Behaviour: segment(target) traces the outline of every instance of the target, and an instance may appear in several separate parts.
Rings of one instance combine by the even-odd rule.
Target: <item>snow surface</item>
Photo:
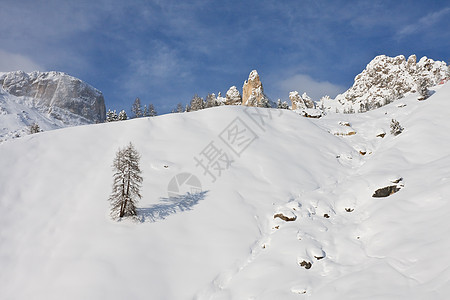
[[[0,266],[0,299],[447,299],[450,292],[450,241],[447,237],[450,228],[448,196],[450,192],[450,123],[446,114],[450,109],[450,83],[437,87],[429,100],[418,102],[416,94],[402,98],[402,108],[395,102],[376,110],[360,114],[329,114],[319,119],[304,118],[291,111],[234,106],[223,106],[195,112],[68,128],[30,135],[0,144]],[[112,175],[111,166],[116,150],[131,141],[140,152],[144,181],[140,206],[140,221],[115,222],[110,219],[108,197],[111,191]],[[175,176],[183,172],[194,174],[200,181],[204,192],[168,198],[168,185]],[[234,162],[219,175],[212,169],[215,181],[196,163],[213,145]],[[386,198],[372,198],[375,189],[395,184],[400,178],[398,192]],[[398,136],[389,135],[389,123],[394,117],[406,129]],[[279,213],[296,220],[288,222],[273,216]],[[244,132],[244,139],[230,140],[236,132]],[[341,135],[335,133],[347,132],[350,127],[357,134]],[[311,269],[300,266],[304,262],[311,263]],[[382,132],[386,133],[384,138],[376,136]]]

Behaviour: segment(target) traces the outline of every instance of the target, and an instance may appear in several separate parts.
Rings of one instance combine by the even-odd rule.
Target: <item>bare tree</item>
[[[113,162],[113,181],[112,192],[109,198],[111,205],[111,209],[110,214],[113,219],[118,219],[129,216],[136,216],[136,205],[139,199],[141,198],[140,189],[143,179],[141,175],[141,171],[139,165],[140,155],[130,141],[130,144],[126,147],[117,151],[116,156]]]

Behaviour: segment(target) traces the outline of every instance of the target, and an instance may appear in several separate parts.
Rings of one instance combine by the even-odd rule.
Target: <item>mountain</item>
[[[449,70],[445,62],[441,61],[435,61],[424,56],[416,63],[416,56],[412,55],[407,59],[402,55],[391,57],[385,55],[381,55],[374,58],[361,73],[356,76],[352,87],[342,94],[338,95],[334,100],[335,104],[322,100],[320,105],[329,106],[336,106],[340,111],[353,112],[362,112],[377,108],[403,97],[409,93],[413,93],[417,91],[417,86],[422,79],[428,87],[435,86],[442,82],[448,75]]]
[[[0,299],[303,299],[447,299],[450,291],[449,229],[450,157],[448,153],[450,124],[446,112],[450,110],[450,83],[432,87],[433,94],[426,101],[417,101],[417,94],[408,94],[401,100],[362,114],[338,114],[331,112],[318,119],[304,118],[292,111],[241,106],[222,106],[194,112],[67,128],[30,135],[0,144],[0,168],[0,200],[0,266]],[[126,220],[116,222],[110,219],[108,198],[111,192],[113,159],[118,148],[126,146],[130,141],[139,152],[144,179],[138,221]],[[396,119],[405,130],[397,136],[390,134],[391,119]]]
[[[27,127],[33,123],[37,123],[42,129],[47,130],[70,126],[104,122],[106,113],[104,99],[101,92],[79,79],[60,72],[39,72],[25,73],[21,71],[0,74],[0,121],[2,128],[0,139],[6,139],[26,134]]]

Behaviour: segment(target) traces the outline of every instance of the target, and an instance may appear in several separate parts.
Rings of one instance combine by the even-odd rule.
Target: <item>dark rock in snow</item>
[[[391,185],[393,186],[389,186],[381,188],[375,191],[375,193],[371,196],[374,197],[378,198],[381,197],[387,197],[399,191],[401,189],[395,185]]]

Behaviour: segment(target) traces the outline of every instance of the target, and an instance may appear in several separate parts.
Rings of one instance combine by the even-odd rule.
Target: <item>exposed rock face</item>
[[[315,108],[315,105],[313,100],[305,93],[304,93],[301,97],[297,91],[293,91],[289,93],[289,98],[292,104],[292,110],[297,110],[311,108]]]
[[[254,106],[263,107],[270,106],[269,101],[267,97],[264,93],[262,84],[259,76],[256,70],[252,70],[249,76],[248,80],[244,82],[243,89],[242,101],[242,105],[249,106]]]
[[[37,72],[27,73],[20,71],[1,74],[0,79],[0,84],[5,91],[15,96],[28,98],[27,104],[42,111],[45,111],[55,118],[59,119],[65,123],[70,123],[71,114],[84,118],[86,123],[94,123],[103,122],[106,117],[106,110],[103,96],[101,92],[84,82],[78,79],[61,72]]]
[[[230,87],[226,94],[226,100],[225,104],[228,105],[240,105],[242,102],[242,98],[240,93],[236,87],[237,86],[234,86]]]
[[[404,56],[389,57],[384,55],[381,55],[374,58],[359,75],[356,76],[353,86],[348,90],[342,94],[338,95],[335,100],[337,100],[343,105],[347,107],[348,111],[358,111],[362,112],[382,106],[402,97],[405,93],[412,92],[416,92],[416,87],[419,79],[425,79],[429,87],[439,83],[446,75],[447,66],[445,62],[439,61],[435,61],[426,57],[422,57],[416,64],[416,56],[412,55],[406,60]]]

